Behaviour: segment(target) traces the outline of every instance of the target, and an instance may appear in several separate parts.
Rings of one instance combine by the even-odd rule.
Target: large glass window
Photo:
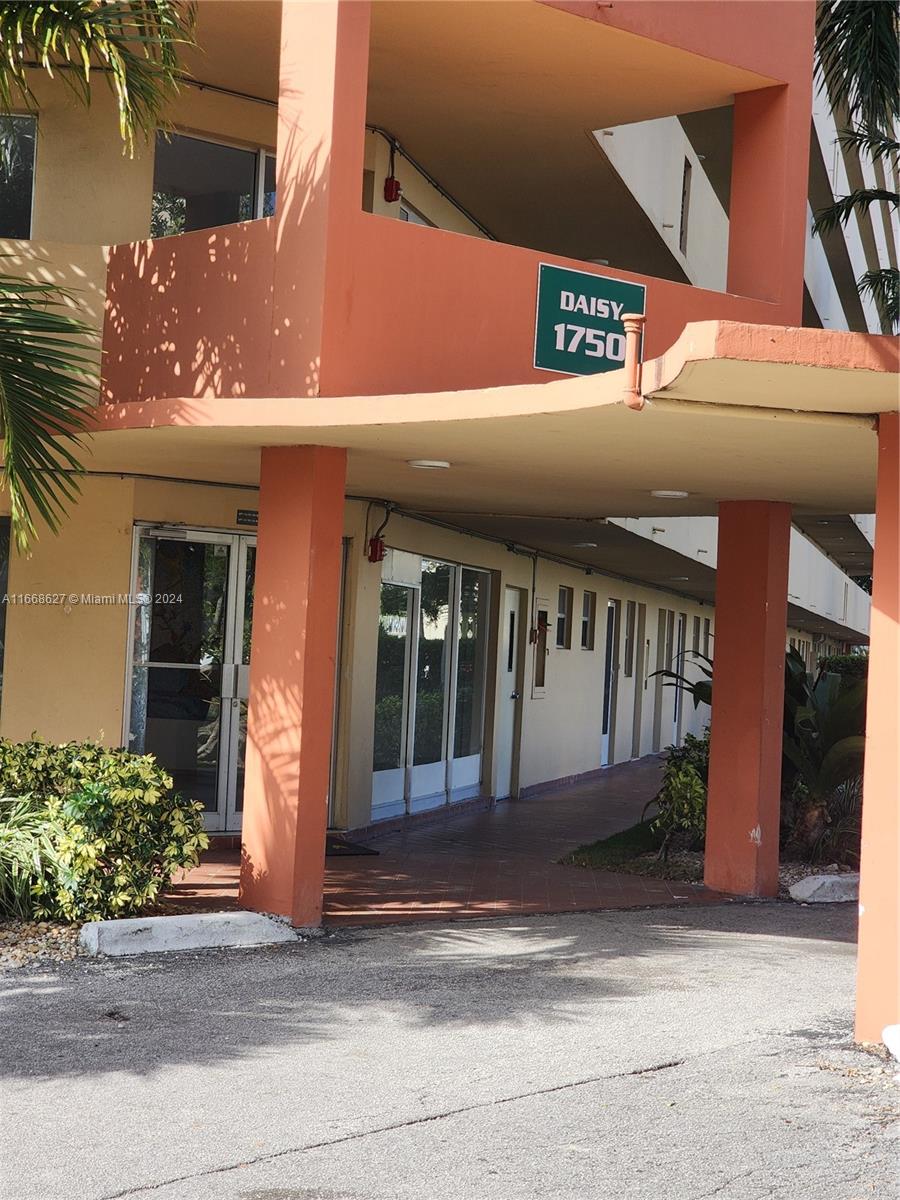
[[[581,648],[593,651],[595,642],[596,606],[596,593],[586,589],[583,594],[581,632]]]
[[[160,237],[272,215],[275,210],[275,159],[272,155],[184,135],[158,133],[156,145],[150,236]]]
[[[569,649],[571,645],[571,629],[574,591],[571,587],[560,586],[558,596],[558,607],[556,629],[556,647]]]
[[[412,596],[411,588],[384,582],[381,587],[381,600],[378,633],[378,653],[376,683],[373,768],[376,771],[397,769],[403,765],[406,728],[407,690],[407,669],[409,649],[409,619]]]
[[[489,616],[489,577],[486,573],[463,568],[461,578],[460,608],[454,742],[454,757],[461,758],[481,754]]]
[[[28,239],[31,235],[31,222],[36,140],[36,119],[30,116],[9,115],[0,118],[0,236],[13,239]]]
[[[447,682],[449,675],[452,634],[450,615],[453,579],[453,569],[449,564],[423,559],[421,579],[421,594],[419,624],[413,761],[415,765],[438,762],[445,757],[444,752],[447,709]]]
[[[172,775],[177,788],[202,803],[207,811],[216,810],[221,730],[222,674],[230,552],[226,544],[142,537],[139,548],[137,585],[146,602],[136,606],[129,748],[139,753],[153,753]]]
[[[393,549],[383,568],[378,634],[378,653],[375,686],[373,777],[373,815],[375,819],[426,810],[479,794],[491,622],[490,573]]]

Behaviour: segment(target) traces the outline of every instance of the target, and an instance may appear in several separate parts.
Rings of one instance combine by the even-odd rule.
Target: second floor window
[[[263,150],[256,151],[180,134],[167,135],[160,132],[156,143],[150,236],[160,237],[272,215],[275,209],[275,156]]]
[[[558,607],[556,627],[556,645],[560,648],[571,649],[571,639],[573,600],[574,593],[572,587],[560,586],[558,594]]]
[[[15,239],[27,239],[31,237],[31,224],[36,138],[36,119],[30,116],[10,115],[0,117],[0,237]]]

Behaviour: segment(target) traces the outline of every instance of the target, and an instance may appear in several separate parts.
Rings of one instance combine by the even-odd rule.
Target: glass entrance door
[[[142,598],[134,609],[127,744],[136,753],[152,753],[173,778],[175,788],[204,806],[207,828],[212,831],[239,830],[241,819],[255,557],[255,538],[193,530],[138,527],[136,534],[133,592]]]
[[[403,583],[389,577],[382,582],[378,632],[373,769],[372,820],[378,820],[430,809],[480,794],[489,615],[489,576],[486,572],[405,554]]]

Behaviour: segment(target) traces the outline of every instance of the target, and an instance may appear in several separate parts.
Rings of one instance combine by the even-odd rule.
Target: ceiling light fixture
[[[574,548],[585,549],[598,547],[598,543],[589,541],[580,542],[574,543]]]
[[[415,469],[430,470],[448,469],[451,465],[449,461],[440,460],[416,459],[414,460],[407,460],[407,465]]]
[[[688,498],[689,494],[687,491],[679,490],[661,489],[651,490],[650,494],[654,498],[671,500]]]

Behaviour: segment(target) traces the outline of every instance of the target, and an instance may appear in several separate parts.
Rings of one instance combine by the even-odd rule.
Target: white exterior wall
[[[824,328],[835,330],[846,330],[848,325],[844,310],[821,239],[813,235],[812,228],[814,217],[813,209],[808,203],[807,208],[808,222],[806,236],[804,279],[813,303]]]
[[[870,545],[874,547],[876,518],[874,514],[851,514],[851,518],[866,538]]]
[[[551,620],[544,690],[534,690],[535,646],[526,643],[518,788],[527,789],[601,768],[607,605],[609,598],[620,601],[620,633],[617,660],[615,707],[610,740],[610,762],[620,762],[664,748],[674,740],[674,690],[662,687],[657,701],[657,682],[650,677],[657,666],[659,612],[661,608],[686,615],[686,645],[690,648],[694,616],[715,626],[712,606],[661,591],[539,558],[535,568],[531,555],[509,552],[503,545],[394,514],[384,535],[388,547],[491,572],[495,629],[504,587],[517,587],[527,599],[525,627],[531,627],[537,611],[532,601],[546,601]],[[368,563],[363,552],[366,533],[366,505],[348,501],[344,533],[351,539],[345,600],[336,803],[337,819],[348,828],[360,827],[370,821],[374,709],[381,565]],[[494,795],[493,716],[501,701],[502,673],[492,653],[493,677],[489,680],[483,766],[483,793]],[[632,677],[624,676],[624,631],[627,602],[645,606],[644,664],[641,670],[636,651]],[[554,633],[559,586],[573,588],[572,648],[557,648]],[[597,599],[594,649],[584,650],[579,641],[583,590],[595,591]],[[710,715],[704,705],[698,712],[686,697],[680,732],[701,732]],[[635,735],[635,696],[642,697]],[[658,702],[660,738],[653,737]]]
[[[614,764],[662,750],[677,739],[674,721],[676,692],[652,677],[659,666],[676,666],[664,660],[665,642],[660,643],[660,611],[685,615],[685,650],[693,649],[695,620],[701,654],[705,650],[704,625],[710,623],[710,651],[714,648],[715,612],[711,604],[538,557],[508,551],[502,544],[393,514],[383,537],[390,548],[491,572],[493,626],[491,638],[495,648],[505,586],[517,587],[526,601],[525,629],[534,625],[538,605],[547,608],[550,618],[545,688],[535,689],[535,646],[525,644],[518,775],[519,791],[594,772],[602,766],[607,600],[619,601],[619,627],[609,761]],[[350,829],[369,824],[371,811],[373,730],[381,567],[365,559],[366,505],[348,501],[345,531],[351,542],[344,617],[344,655],[342,664],[336,807],[339,822]],[[815,590],[805,593],[808,609],[838,622],[845,597],[843,574],[810,542],[795,530],[792,542],[791,590],[798,575]],[[497,653],[489,652],[482,794],[495,795],[494,727],[507,681]],[[664,532],[653,535],[686,554],[706,550],[715,563],[715,518],[688,518],[666,522]],[[785,641],[797,643],[812,670],[818,657],[837,648],[835,639],[788,628]],[[560,586],[573,589],[571,649],[555,646],[555,620]],[[701,732],[709,719],[709,709],[684,696],[678,737]],[[596,593],[596,623],[593,649],[583,649],[579,641],[583,591]],[[645,614],[642,639],[636,624],[632,674],[625,675],[625,625],[629,601]],[[869,598],[852,584],[848,590],[848,635],[863,624],[855,605],[865,606]],[[690,653],[683,665],[692,673]],[[618,522],[630,528],[640,522]]]
[[[846,575],[842,569],[795,527],[791,535],[789,587],[789,600],[807,611],[843,625],[848,629],[848,639],[855,633],[868,634],[871,597]],[[713,517],[674,517],[670,518],[610,518],[611,522],[714,569],[717,562],[717,519]],[[858,521],[866,534],[869,527],[874,528],[874,518],[860,517]]]
[[[717,291],[726,291],[728,240],[728,218],[709,181],[700,159],[676,116],[626,125],[594,133],[598,146],[655,226],[663,240],[693,285]],[[689,161],[692,168],[685,254],[679,243],[684,160]]]
[[[847,194],[851,189],[837,137],[834,119],[829,110],[826,95],[819,89],[817,77],[813,100],[813,129],[821,147],[823,159],[828,170],[832,193],[835,197]],[[855,278],[859,278],[868,268],[860,234],[859,217],[854,215],[844,228],[844,238]],[[881,331],[880,319],[871,297],[863,296],[861,300],[868,331],[876,333]],[[846,328],[847,324],[842,315],[841,324],[828,327]]]

